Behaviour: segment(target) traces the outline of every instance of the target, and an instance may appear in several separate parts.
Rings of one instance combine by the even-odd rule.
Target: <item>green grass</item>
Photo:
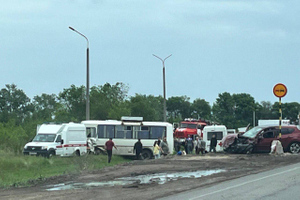
[[[130,161],[131,160],[120,156],[113,155],[112,160],[110,164],[107,163],[107,156],[103,155],[89,155],[78,157],[55,157],[48,159],[43,157],[16,155],[2,151],[0,151],[0,187],[21,186],[29,185],[36,181],[41,181],[47,178],[54,176],[66,174],[74,174],[79,173],[82,171],[91,171],[100,169],[106,166],[110,166]]]

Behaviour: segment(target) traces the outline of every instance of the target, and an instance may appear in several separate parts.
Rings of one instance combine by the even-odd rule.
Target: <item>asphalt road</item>
[[[215,185],[197,189],[192,190],[163,198],[163,200],[180,200],[184,199],[195,200],[215,200],[219,199],[230,200],[261,200],[273,200],[296,199],[300,199],[300,163],[295,164],[260,173],[251,175],[228,181],[220,183]]]

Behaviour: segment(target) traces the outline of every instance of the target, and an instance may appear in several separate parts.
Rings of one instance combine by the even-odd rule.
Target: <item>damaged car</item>
[[[279,140],[281,143],[285,152],[296,153],[300,153],[300,126],[290,125],[288,126],[281,126],[281,137],[279,137],[280,130],[278,126],[257,126],[253,128],[242,134],[230,134],[223,138],[221,144],[225,152],[232,153],[245,153],[249,154],[251,153],[266,152],[270,152],[271,146],[273,140]]]

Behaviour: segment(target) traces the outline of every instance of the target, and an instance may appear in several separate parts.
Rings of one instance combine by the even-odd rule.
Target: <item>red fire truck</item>
[[[194,139],[196,135],[203,137],[203,135],[202,131],[205,126],[209,124],[209,122],[204,120],[199,119],[195,119],[187,118],[185,120],[180,123],[179,128],[176,129],[174,133],[174,137],[178,138],[178,141],[182,143],[187,139],[190,134]]]

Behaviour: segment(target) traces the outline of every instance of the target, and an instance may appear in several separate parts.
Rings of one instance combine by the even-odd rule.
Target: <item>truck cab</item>
[[[201,120],[186,118],[188,119],[186,119],[180,123],[179,128],[176,129],[174,133],[174,137],[178,138],[178,141],[184,144],[186,137],[187,139],[190,134],[194,139],[197,135],[198,136],[202,137],[203,135],[202,131],[203,129],[207,124],[207,122],[203,120]]]

